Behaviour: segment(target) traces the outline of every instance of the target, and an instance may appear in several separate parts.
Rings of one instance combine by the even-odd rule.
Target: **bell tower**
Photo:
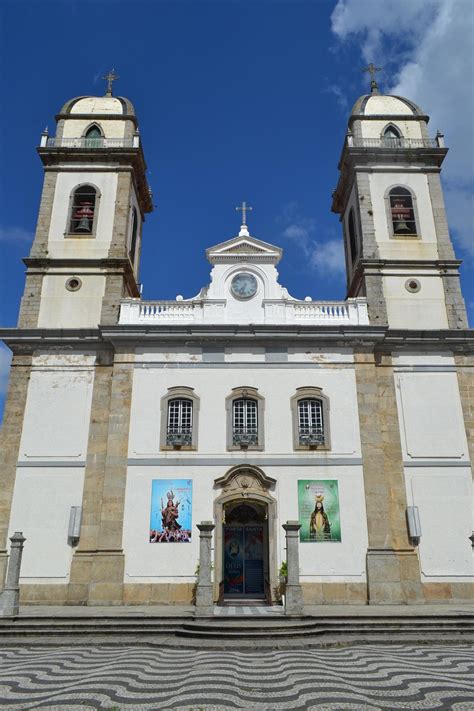
[[[333,197],[332,210],[339,214],[343,227],[347,275],[347,296],[367,296],[370,322],[375,325],[387,325],[394,328],[446,329],[467,327],[466,311],[461,293],[458,268],[461,262],[456,260],[449,233],[440,178],[441,167],[447,152],[442,134],[438,132],[434,138],[429,136],[428,125],[429,117],[413,102],[403,97],[380,94],[374,77],[375,67],[368,65],[372,76],[370,94],[360,97],[353,107],[339,165],[340,177]]]
[[[112,85],[116,77],[112,71],[107,77],[107,91],[103,97],[81,96],[67,102],[56,117],[56,136],[50,137],[46,129],[42,135],[38,152],[44,166],[45,173],[36,232],[30,255],[25,261],[27,269],[25,290],[20,309],[19,328],[92,328],[100,324],[116,324],[121,298],[139,296],[138,276],[142,227],[146,214],[154,208],[146,177],[146,167],[134,108],[128,99],[113,96]]]

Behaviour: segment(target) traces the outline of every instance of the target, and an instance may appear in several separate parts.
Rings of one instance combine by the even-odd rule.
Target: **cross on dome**
[[[371,62],[368,66],[362,69],[362,71],[370,73],[371,79],[371,93],[378,93],[378,86],[375,77],[376,72],[382,71],[384,68],[377,67]]]
[[[115,74],[115,69],[113,69],[109,71],[107,75],[103,76],[102,78],[108,82],[107,89],[105,96],[112,96],[113,82],[118,79],[119,79],[119,76]]]

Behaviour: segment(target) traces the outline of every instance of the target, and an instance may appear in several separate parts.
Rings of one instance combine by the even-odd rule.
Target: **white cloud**
[[[474,100],[472,89],[474,74],[474,3],[470,0],[400,0],[396,2],[375,0],[339,0],[332,14],[332,30],[342,42],[351,39],[361,42],[361,53],[365,61],[386,65],[385,77],[393,70],[392,86],[382,81],[382,89],[388,93],[399,94],[412,99],[431,115],[430,128],[433,136],[439,127],[443,132],[450,150],[443,169],[443,176],[446,188],[446,201],[451,227],[458,246],[474,256],[474,221],[472,211],[474,195]]]
[[[11,358],[11,352],[4,345],[0,343],[0,395],[4,395],[6,393],[7,387],[10,368]]]
[[[11,227],[4,227],[0,226],[0,242],[32,242],[33,236],[31,232],[21,227],[9,226]]]
[[[286,225],[282,232],[282,236],[294,242],[301,251],[310,268],[324,276],[329,277],[339,276],[345,273],[345,265],[342,238],[318,239],[315,235],[317,228],[316,220],[299,215],[296,203],[289,203],[284,209],[283,214],[277,221]]]

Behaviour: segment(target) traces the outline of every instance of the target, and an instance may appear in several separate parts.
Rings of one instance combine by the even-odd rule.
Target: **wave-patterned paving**
[[[11,711],[33,709],[80,711],[99,709],[217,711],[228,709],[276,710],[281,709],[355,710],[362,709],[436,709],[466,711],[474,710],[474,647],[462,645],[451,646],[433,645],[368,645],[333,649],[242,652],[163,648],[141,646],[53,647],[19,646],[0,651],[0,707]]]

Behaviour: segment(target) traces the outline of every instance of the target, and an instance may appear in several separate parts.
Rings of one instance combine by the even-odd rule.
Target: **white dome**
[[[76,115],[92,115],[96,114],[101,115],[121,115],[126,116],[135,115],[134,107],[130,101],[123,97],[117,97],[105,95],[100,97],[92,96],[84,96],[76,97],[66,102],[62,108],[59,114]]]
[[[405,115],[409,116],[418,115],[420,116],[424,114],[419,107],[411,101],[403,97],[375,93],[362,96],[357,100],[352,109],[352,115],[361,115],[365,116],[376,115]]]
[[[118,98],[106,96],[100,97],[93,97],[91,96],[82,98],[75,102],[71,107],[70,114],[122,114],[124,113],[122,104]]]

